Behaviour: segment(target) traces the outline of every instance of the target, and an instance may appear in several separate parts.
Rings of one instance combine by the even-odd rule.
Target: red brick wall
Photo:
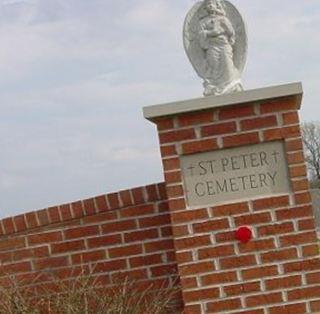
[[[0,274],[4,281],[7,274],[15,274],[18,281],[38,283],[52,280],[52,278],[37,274],[52,273],[59,278],[66,278],[78,275],[81,270],[89,268],[90,271],[106,284],[116,283],[119,276],[126,276],[148,286],[151,282],[155,285],[175,281],[177,271],[172,236],[172,232],[165,189],[164,184],[156,184],[72,203],[0,220]]]
[[[266,102],[242,104],[235,106],[182,114],[156,120],[157,124],[172,223],[179,273],[181,280],[186,313],[239,313],[254,314],[313,313],[320,309],[320,261],[308,182],[306,174],[296,101],[294,96]],[[244,145],[268,142],[275,140],[284,140],[292,188],[292,193],[271,198],[259,199],[198,209],[188,208],[182,181],[180,165],[180,156],[190,154]],[[248,225],[252,227],[254,238],[248,244],[241,244],[235,240],[235,230],[242,225]]]

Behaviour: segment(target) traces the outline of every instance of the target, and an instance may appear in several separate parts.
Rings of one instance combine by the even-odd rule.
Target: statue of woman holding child
[[[247,51],[247,37],[244,23],[241,16],[235,7],[227,1],[221,0],[204,0],[193,7],[187,15],[184,27],[184,43],[186,52],[193,66],[200,77],[203,78],[204,92],[204,96],[225,94],[243,90],[241,82],[240,75],[243,70],[245,63]]]

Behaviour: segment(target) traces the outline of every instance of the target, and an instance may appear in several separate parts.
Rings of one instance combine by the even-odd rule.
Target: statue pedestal
[[[178,267],[186,313],[268,313],[301,313],[309,313],[319,306],[320,294],[320,272],[320,260],[305,164],[298,115],[302,97],[302,84],[297,83],[219,96],[215,96],[144,108],[144,116],[157,125],[166,186],[169,202]]]

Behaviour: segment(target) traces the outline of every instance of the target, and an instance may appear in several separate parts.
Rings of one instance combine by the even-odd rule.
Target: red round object
[[[241,226],[236,232],[236,239],[243,243],[245,243],[249,242],[252,238],[252,232],[251,228],[250,228],[246,226]]]

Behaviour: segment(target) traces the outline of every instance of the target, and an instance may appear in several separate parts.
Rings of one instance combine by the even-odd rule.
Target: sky
[[[197,0],[0,0],[0,204],[0,218],[128,188],[163,181],[158,141],[155,126],[143,118],[142,107],[202,96],[202,85],[183,51],[182,28],[185,16]],[[246,21],[249,41],[247,65],[243,75],[244,89],[250,89],[299,81],[303,82],[304,94],[301,116],[302,121],[320,120],[319,98],[320,52],[320,0],[271,0],[267,1],[247,0],[232,0]]]

